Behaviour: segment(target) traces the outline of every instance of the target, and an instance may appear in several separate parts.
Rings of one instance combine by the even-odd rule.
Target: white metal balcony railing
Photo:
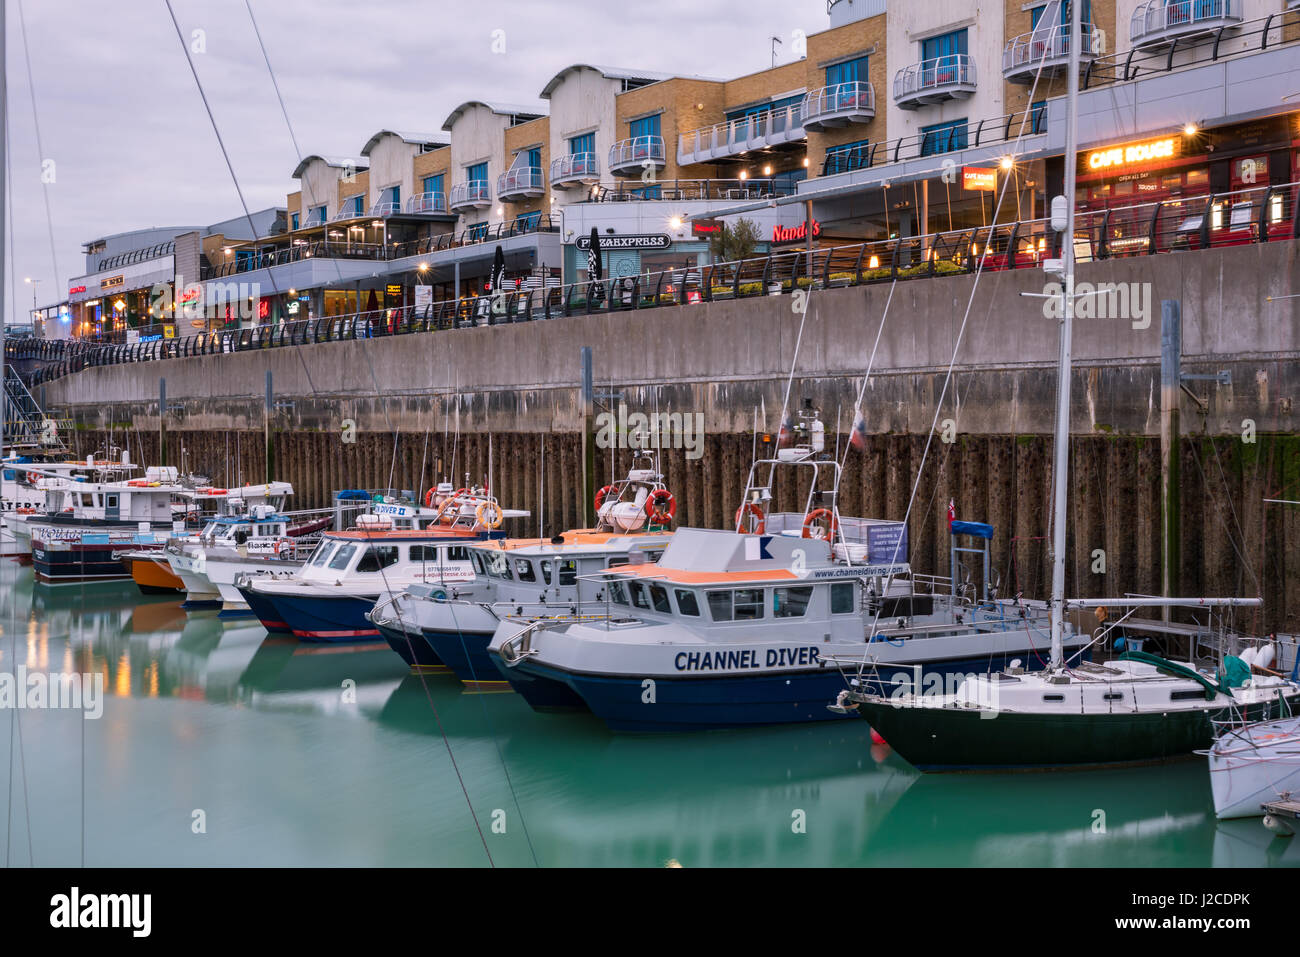
[[[977,81],[975,62],[969,54],[951,54],[923,61],[900,70],[894,77],[893,96],[896,103],[900,108],[911,109],[949,99],[968,97],[974,93]]]
[[[1145,46],[1162,45],[1173,40],[1212,33],[1219,29],[1240,24],[1243,18],[1241,0],[1148,0],[1137,7],[1131,19],[1130,38],[1135,45]]]
[[[510,169],[500,175],[497,181],[497,194],[500,199],[505,200],[516,198],[532,198],[542,195],[544,191],[543,172],[540,167],[521,166]]]
[[[869,122],[875,116],[874,87],[868,82],[847,82],[808,92],[802,103],[805,128],[815,132],[830,127],[844,126],[852,122],[862,123]]]
[[[599,167],[597,154],[593,152],[578,152],[559,157],[551,162],[549,176],[552,185],[561,188],[582,184],[599,182]]]
[[[1007,80],[1031,82],[1041,71],[1042,75],[1050,77],[1068,65],[1070,37],[1070,26],[1060,25],[1054,28],[1038,30],[1018,36],[1008,42],[1003,54],[1003,75]],[[1080,59],[1084,62],[1095,59],[1092,43],[1092,24],[1085,23],[1081,25]]]
[[[425,192],[408,198],[406,204],[406,213],[447,213],[447,195],[442,192]]]
[[[803,103],[793,105],[679,134],[678,161],[681,166],[704,162],[805,139]]]
[[[400,203],[390,202],[378,202],[371,207],[369,215],[377,217],[383,217],[393,215],[401,212],[401,207]]]
[[[348,202],[336,212],[332,219],[334,222],[361,217],[367,215],[362,208],[355,206],[352,202]]]
[[[633,137],[617,142],[610,148],[608,156],[608,168],[611,173],[627,175],[639,172],[648,167],[661,167],[665,165],[665,146],[663,137],[655,135]]]
[[[300,228],[305,228],[324,225],[326,221],[326,217],[324,211],[315,211],[307,214],[301,221]]]
[[[467,207],[485,207],[491,205],[491,188],[489,182],[485,180],[475,180],[455,184],[450,192],[449,204],[452,209]]]

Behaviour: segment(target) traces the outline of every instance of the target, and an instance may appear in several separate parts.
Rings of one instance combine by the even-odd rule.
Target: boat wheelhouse
[[[421,583],[375,607],[370,617],[390,644],[412,667],[439,670],[446,667],[470,687],[504,685],[504,681],[487,655],[487,644],[505,615],[539,617],[572,615],[577,604],[598,600],[604,584],[595,576],[611,567],[656,561],[665,548],[676,509],[675,499],[664,484],[655,452],[645,450],[638,452],[626,477],[599,490],[595,497],[596,529],[569,530],[550,539],[513,539],[476,544],[469,549],[475,572],[474,582],[446,587]]]
[[[527,516],[527,511],[504,509],[481,489],[462,489],[438,506],[436,518],[421,529],[394,530],[385,515],[361,515],[355,529],[325,533],[319,545],[293,579],[243,576],[236,580],[241,596],[269,630],[288,630],[301,639],[313,641],[348,641],[379,637],[379,632],[365,615],[378,600],[396,595],[414,583],[452,584],[473,581],[473,570],[467,547],[472,542],[505,536],[498,529],[505,518]]]

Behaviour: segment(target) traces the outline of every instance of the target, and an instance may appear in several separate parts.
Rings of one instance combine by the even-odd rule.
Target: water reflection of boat
[[[1209,791],[1200,762],[1185,761],[1158,766],[1093,771],[1086,774],[1040,773],[918,776],[886,818],[871,833],[863,854],[881,866],[1140,866],[1188,863],[1188,855],[1202,854],[1207,865],[1214,827]],[[896,755],[886,763],[906,766]]]
[[[1288,838],[1275,835],[1265,827],[1259,818],[1219,820],[1215,829],[1211,864],[1216,867],[1300,866],[1300,842],[1293,837]]]
[[[186,614],[176,597],[172,596],[170,600],[142,601],[136,605],[131,615],[130,626],[132,632],[142,634],[169,631],[181,632],[186,620]]]
[[[318,712],[330,714],[345,713],[377,714],[396,684],[409,671],[402,661],[390,654],[387,645],[373,642],[321,645],[303,644],[292,638],[272,635],[261,643],[239,679],[239,698],[255,707]]]

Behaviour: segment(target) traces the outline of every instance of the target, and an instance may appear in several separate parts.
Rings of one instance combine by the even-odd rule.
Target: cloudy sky
[[[540,104],[536,94],[559,69],[577,61],[728,79],[770,66],[772,36],[779,36],[778,63],[790,62],[793,31],[816,32],[828,27],[825,0],[657,0],[652,4],[595,0],[250,0],[301,153],[357,154],[371,134],[382,127],[436,132],[452,108],[469,99]],[[11,197],[7,295],[10,321],[26,321],[35,279],[40,306],[63,299],[69,278],[85,273],[81,244],[102,235],[154,225],[205,225],[241,214],[240,198],[201,100],[165,0],[14,0],[6,5]],[[171,0],[177,21],[208,99],[244,199],[251,210],[284,203],[298,155],[243,0]],[[493,53],[493,33],[504,30],[504,53]]]

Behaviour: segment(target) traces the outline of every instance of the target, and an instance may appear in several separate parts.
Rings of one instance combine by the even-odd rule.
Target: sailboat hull
[[[887,700],[869,699],[859,702],[857,710],[899,755],[921,771],[1011,770],[1109,766],[1158,762],[1183,757],[1213,742],[1212,720],[1226,720],[1235,709],[1244,712],[1247,720],[1260,720],[1286,713],[1286,707],[1273,700],[1231,709],[1224,707],[1102,714],[1000,712],[990,719],[988,710],[945,707],[899,707]],[[1300,702],[1300,693],[1287,698],[1292,709]]]

